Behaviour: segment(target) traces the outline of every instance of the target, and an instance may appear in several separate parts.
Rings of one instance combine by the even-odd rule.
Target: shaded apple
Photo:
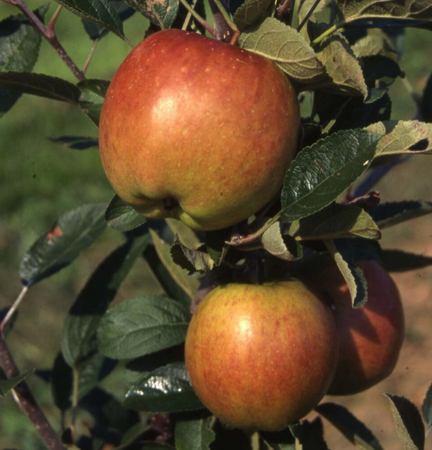
[[[186,365],[192,385],[201,401],[224,423],[234,427],[250,430],[277,431],[297,421],[312,410],[325,394],[332,380],[338,357],[338,339],[336,325],[331,308],[298,280],[262,285],[230,284],[211,291],[199,305],[192,319],[187,334],[185,352]]]
[[[259,210],[276,194],[282,184],[284,176],[296,152],[300,123],[299,108],[295,91],[285,75],[270,60],[234,46],[192,33],[178,30],[165,30],[148,37],[133,50],[118,69],[107,92],[100,119],[100,152],[104,168],[110,182],[119,196],[144,216],[150,219],[171,217],[179,219],[192,228],[199,230],[221,229],[245,219]]]
[[[389,376],[392,372],[397,362],[404,336],[404,314],[398,288],[388,273],[379,263],[372,261],[358,263],[364,272],[368,288],[368,300],[365,305],[357,309],[352,308],[352,302],[348,287],[335,264],[331,261],[318,273],[314,275],[314,283],[317,289],[321,290],[331,297],[335,304],[336,319],[340,340],[340,355],[335,377],[328,392],[332,395],[350,395],[366,390]]]

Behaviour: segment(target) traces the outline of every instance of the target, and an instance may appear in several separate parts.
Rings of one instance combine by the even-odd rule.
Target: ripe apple
[[[185,355],[186,365],[193,388],[205,406],[227,425],[249,430],[277,431],[298,420],[314,408],[325,394],[332,380],[338,357],[338,338],[336,325],[331,308],[298,280],[261,285],[231,284],[217,288],[209,293],[199,305],[191,321],[186,338]]]
[[[117,194],[144,216],[150,219],[173,217],[198,230],[222,229],[245,219],[259,210],[278,192],[290,163],[295,156],[300,125],[299,107],[294,89],[284,74],[268,59],[231,45],[193,33],[176,30],[165,30],[148,37],[133,50],[118,69],[107,92],[100,119],[100,153],[107,176]]]
[[[338,269],[334,263],[330,263],[319,273],[314,275],[316,288],[328,294],[335,304],[336,319],[340,341],[340,347],[339,360],[335,376],[328,393],[332,395],[350,395],[366,390],[384,379],[391,374],[396,364],[403,340],[404,334],[404,315],[400,296],[396,285],[385,269],[375,261],[369,261],[358,264],[364,272],[368,287],[368,300],[365,305],[357,309],[352,308],[352,303],[348,287]]]

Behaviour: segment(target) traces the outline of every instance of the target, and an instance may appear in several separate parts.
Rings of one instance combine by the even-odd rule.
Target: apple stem
[[[208,24],[208,22],[203,19],[189,4],[186,0],[179,0],[182,4],[193,17],[213,36],[217,37],[217,34],[215,29]]]
[[[312,42],[312,46],[314,46],[318,44],[327,37],[332,34],[345,25],[345,22],[341,22],[341,23],[336,24],[331,27],[315,39]]]
[[[192,17],[192,14],[189,10],[183,24],[182,29],[184,31],[186,31],[189,25],[190,21]],[[191,9],[195,10],[196,5],[198,1],[199,0],[193,0],[191,5]]]
[[[26,285],[21,291],[19,295],[5,316],[0,324],[0,332],[1,336],[4,336],[4,333],[7,326],[10,320],[20,305],[25,296],[29,289]]]

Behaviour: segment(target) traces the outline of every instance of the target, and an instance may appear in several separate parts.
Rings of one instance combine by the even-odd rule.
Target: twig
[[[211,35],[216,36],[216,31],[198,14],[189,4],[186,0],[179,0],[182,4],[193,17],[208,31]]]
[[[25,296],[29,289],[26,285],[21,291],[18,297],[13,304],[0,324],[0,332],[1,336],[4,336],[4,332],[11,318],[15,312],[18,308]]]
[[[49,450],[65,450],[57,434],[51,426],[43,412],[40,408],[28,387],[27,383],[21,382],[13,389],[12,393],[17,404],[20,408],[27,416],[31,421],[42,439],[45,443]],[[20,373],[4,340],[3,336],[0,336],[0,366],[3,370],[7,378],[12,378],[16,376]]]
[[[278,19],[282,21],[284,23],[290,26],[291,26],[295,0],[284,0],[281,4],[277,6],[276,11]]]
[[[334,25],[328,29],[323,33],[315,39],[312,42],[312,46],[313,46],[319,43],[328,36],[335,32],[344,26],[344,24],[343,22],[341,23]]]
[[[309,19],[314,12],[317,7],[322,0],[316,0],[306,15],[303,19],[299,26],[298,25],[297,31],[300,32],[300,31]]]
[[[87,70],[92,58],[97,45],[99,43],[99,39],[97,39],[94,41],[88,56],[84,64],[82,71],[85,74]]]
[[[26,4],[23,0],[0,0],[11,5],[15,6],[22,11],[23,14],[27,17],[30,22],[38,31],[50,44],[56,51],[78,80],[84,80],[86,75],[79,69],[65,50],[58,40],[54,30],[48,30],[37,16]],[[53,17],[55,17],[54,24],[59,12],[57,10]]]

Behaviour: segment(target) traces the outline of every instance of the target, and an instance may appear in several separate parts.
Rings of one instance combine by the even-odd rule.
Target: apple
[[[364,272],[368,287],[368,302],[363,306],[354,310],[348,287],[336,265],[332,262],[327,265],[319,273],[314,275],[316,288],[327,294],[335,302],[335,310],[340,342],[339,360],[335,376],[328,393],[332,395],[349,395],[364,391],[386,378],[391,374],[397,362],[404,336],[404,316],[402,304],[398,288],[386,270],[378,263],[374,261],[366,261],[358,264]]]
[[[338,356],[338,337],[333,310],[300,281],[287,281],[261,285],[231,284],[217,288],[210,292],[198,306],[188,329],[185,347],[185,360],[191,383],[197,395],[206,407],[216,415],[224,424],[248,430],[277,431],[297,421],[312,410],[325,394],[333,378]]]
[[[119,197],[148,219],[177,218],[195,230],[211,230],[225,228],[249,217],[268,203],[281,187],[284,176],[296,152],[300,125],[299,107],[295,91],[285,75],[268,59],[231,45],[193,33],[172,29],[153,34],[138,45],[120,66],[109,87],[101,113],[100,126],[100,154],[107,177]]]

